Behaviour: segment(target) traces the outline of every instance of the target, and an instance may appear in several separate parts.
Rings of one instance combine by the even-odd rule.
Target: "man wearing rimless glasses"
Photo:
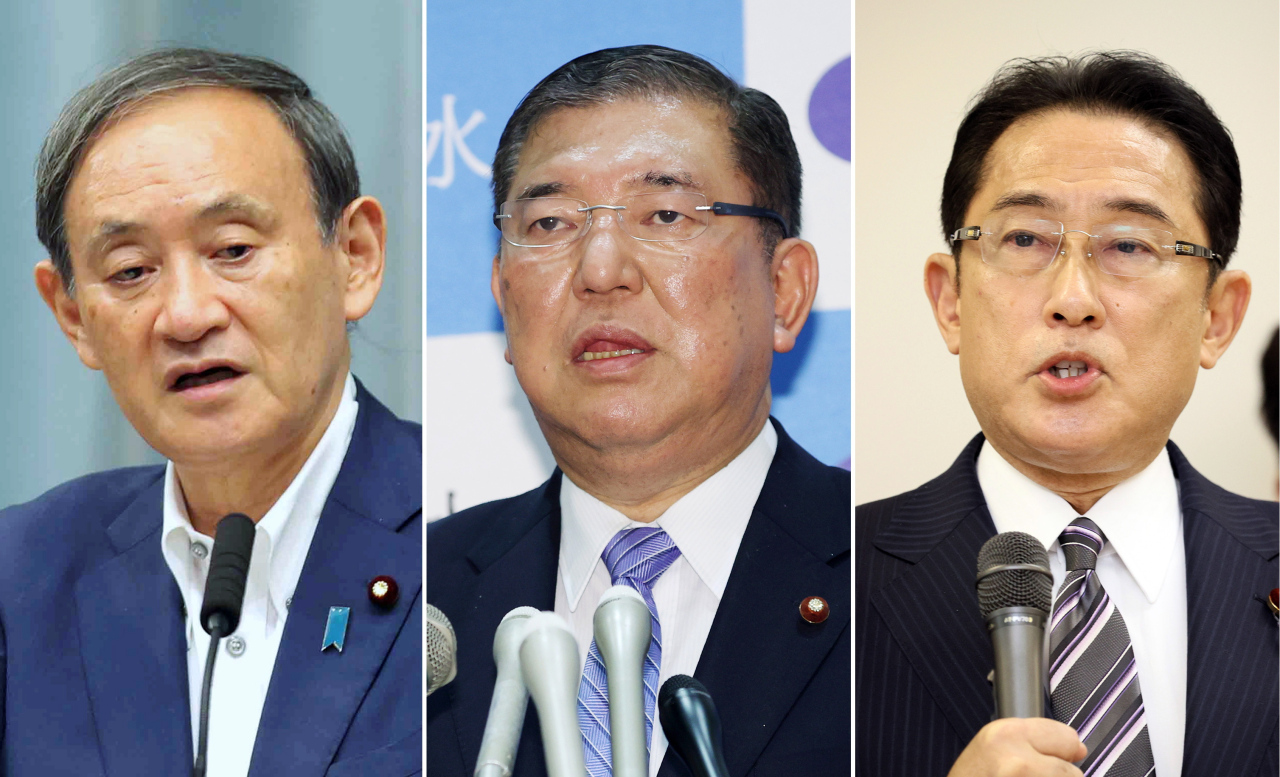
[[[428,703],[429,774],[470,775],[477,766],[496,670],[483,655],[505,613],[523,604],[564,617],[578,650],[577,717],[588,774],[686,774],[658,719],[655,692],[670,676],[692,675],[706,686],[720,711],[730,774],[791,775],[802,761],[818,774],[839,774],[849,767],[850,480],[848,472],[817,463],[769,417],[772,353],[791,351],[817,293],[817,259],[813,246],[799,237],[800,164],[786,117],[774,99],[738,85],[701,58],[657,46],[635,46],[590,53],[555,70],[526,96],[504,129],[493,167],[495,216],[502,240],[492,266],[492,292],[505,321],[506,353],[559,467],[547,484],[527,494],[467,510],[429,525],[428,598],[447,613],[472,656]],[[617,768],[600,654],[593,643],[593,613],[611,584],[631,586],[648,605],[651,635],[645,638],[644,742],[632,750],[648,761]],[[514,775],[545,775],[538,723],[524,725]]]
[[[952,251],[927,258],[924,283],[944,343],[958,359],[966,394],[982,429],[947,473],[913,492],[857,507],[858,768],[874,774],[1200,775],[1277,773],[1277,624],[1266,600],[1277,579],[1277,506],[1228,494],[1198,474],[1168,437],[1202,369],[1213,368],[1241,326],[1252,288],[1244,271],[1226,269],[1239,233],[1241,192],[1239,163],[1229,134],[1202,98],[1161,62],[1139,54],[1118,52],[1011,63],[980,93],[961,125],[943,187],[942,221]],[[1054,585],[1043,637],[1045,717],[992,719],[992,648],[975,593],[975,561],[985,540],[1006,530],[1029,533],[1046,548]]]

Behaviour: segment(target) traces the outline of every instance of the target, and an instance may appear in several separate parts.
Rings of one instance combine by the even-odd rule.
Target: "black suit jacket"
[[[977,479],[976,459],[984,438],[978,434],[946,473],[912,492],[857,507],[857,767],[861,774],[943,776],[975,733],[992,718],[994,703],[987,675],[993,666],[992,647],[979,613],[974,579],[978,549],[996,532]],[[1187,698],[1183,777],[1204,775],[1275,776],[1280,769],[1277,756],[1278,695],[1277,624],[1264,599],[1277,584],[1278,504],[1247,499],[1220,489],[1195,471],[1173,443],[1167,445],[1179,487],[1186,553],[1188,623]]]
[[[695,674],[714,698],[723,721],[726,758],[732,776],[847,774],[849,766],[850,616],[850,474],[821,464],[794,443],[777,423],[778,448],[745,533]],[[496,676],[491,650],[494,633],[503,615],[520,605],[553,610],[560,534],[559,490],[561,475],[558,470],[546,484],[521,496],[476,507],[428,526],[428,600],[440,607],[455,625],[459,650],[457,679],[428,698],[428,773],[435,777],[469,777],[474,770]],[[530,704],[515,764],[515,777],[546,775],[536,713]],[[828,600],[832,614],[821,624],[809,624],[799,617],[799,602],[815,594]],[[665,777],[690,774],[682,761],[669,750],[659,773]]]

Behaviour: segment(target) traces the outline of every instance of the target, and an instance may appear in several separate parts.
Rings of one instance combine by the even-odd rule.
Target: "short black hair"
[[[70,255],[65,233],[65,198],[85,151],[115,116],[154,96],[194,87],[221,87],[244,90],[265,100],[300,147],[310,177],[311,197],[323,242],[328,245],[336,237],[339,221],[346,206],[360,196],[360,184],[353,151],[340,122],[313,94],[305,82],[284,66],[264,58],[193,48],[166,48],[148,52],[119,65],[79,91],[66,105],[45,139],[37,161],[36,182],[36,230],[68,292],[75,290]]]
[[[790,224],[792,236],[800,233],[801,163],[785,113],[775,100],[759,90],[741,86],[706,60],[688,53],[651,44],[602,49],[579,57],[554,70],[527,93],[506,124],[499,141],[493,165],[492,189],[495,213],[508,197],[523,145],[538,123],[554,112],[564,108],[587,107],[630,98],[689,97],[724,111],[731,142],[731,158],[750,183],[754,203],[744,203],[777,211]],[[759,219],[763,242],[769,254],[783,237],[781,226],[770,219]]]
[[[964,227],[965,214],[984,178],[989,150],[1012,124],[1023,118],[1057,109],[1133,117],[1175,137],[1191,160],[1200,180],[1193,198],[1198,215],[1208,231],[1210,249],[1222,256],[1221,262],[1210,260],[1210,286],[1228,262],[1238,243],[1242,194],[1239,161],[1231,135],[1206,101],[1166,64],[1148,55],[1132,51],[1104,51],[1073,57],[1061,56],[1014,60],[1003,66],[973,102],[958,130],[941,197],[941,224],[945,237]],[[952,244],[957,261],[962,243]]]

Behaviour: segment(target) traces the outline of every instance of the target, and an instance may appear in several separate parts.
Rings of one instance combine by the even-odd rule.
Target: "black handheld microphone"
[[[1052,577],[1046,550],[1034,536],[1020,532],[1004,532],[985,542],[978,555],[977,585],[980,610],[992,639],[995,657],[994,686],[996,718],[1044,717],[1044,685],[1043,646],[1045,626],[1051,610]]]
[[[218,524],[206,582],[204,599],[200,615],[201,625],[211,636],[202,686],[197,754],[193,769],[193,777],[204,777],[206,769],[209,706],[212,674],[220,639],[234,632],[239,622],[255,534],[255,524],[248,516],[238,513],[233,513],[224,517]]]
[[[665,682],[660,690],[657,703],[661,725],[671,747],[687,765],[695,777],[729,777],[729,772],[724,760],[721,724],[714,702],[702,683],[689,675],[674,675]]]

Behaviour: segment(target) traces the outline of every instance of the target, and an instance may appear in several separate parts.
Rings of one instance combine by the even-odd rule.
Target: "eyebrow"
[[[667,171],[652,170],[631,176],[623,182],[628,185],[642,184],[655,187],[668,188],[680,187],[698,189],[703,188],[690,174],[680,171],[671,172]],[[562,195],[568,187],[565,183],[558,181],[534,184],[526,187],[518,194],[517,199],[524,199]]]
[[[681,171],[671,172],[657,170],[634,176],[628,180],[628,183],[639,183],[666,188],[673,188],[679,186],[689,188],[701,188],[700,184],[694,180],[689,173]]]
[[[1110,210],[1117,212],[1123,212],[1146,216],[1157,220],[1171,227],[1175,226],[1173,220],[1158,206],[1148,201],[1119,199],[1106,202],[1105,207]]]
[[[565,183],[556,181],[536,184],[527,187],[521,191],[517,199],[522,199],[542,197],[557,195],[563,193],[566,187]]]
[[[1019,207],[1032,207],[1055,211],[1062,211],[1062,205],[1056,200],[1034,192],[1016,192],[1000,197],[992,208],[992,212]],[[1149,201],[1126,199],[1116,199],[1105,202],[1103,208],[1118,213],[1131,213],[1155,219],[1169,226],[1175,226],[1174,222],[1160,207]]]

